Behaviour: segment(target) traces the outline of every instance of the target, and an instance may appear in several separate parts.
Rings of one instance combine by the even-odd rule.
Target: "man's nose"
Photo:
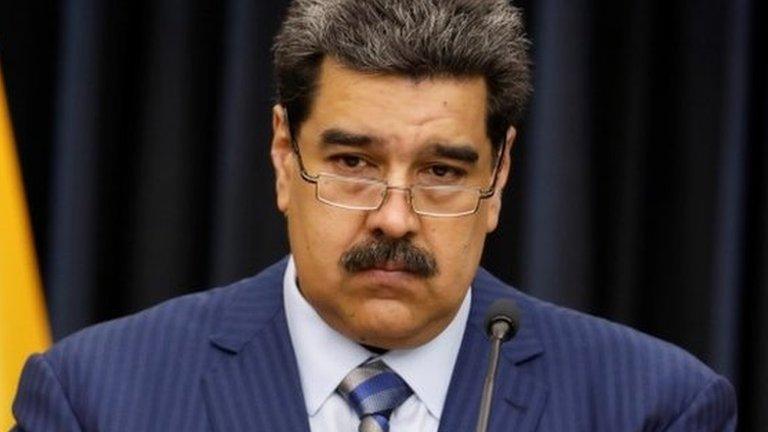
[[[373,231],[380,231],[387,236],[391,238],[402,238],[416,232],[420,225],[420,221],[419,217],[413,210],[410,200],[410,192],[408,189],[394,188],[389,188],[382,204],[379,209],[369,212],[366,223],[368,228]]]

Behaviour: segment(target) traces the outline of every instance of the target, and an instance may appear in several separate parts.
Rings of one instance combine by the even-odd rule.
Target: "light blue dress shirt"
[[[359,424],[358,416],[335,390],[344,377],[353,369],[368,359],[377,356],[327,325],[301,294],[296,283],[296,271],[294,262],[291,256],[284,277],[284,304],[292,344],[296,355],[311,432],[333,432],[356,431]],[[415,393],[393,412],[390,420],[391,432],[437,432],[452,373],[467,322],[471,300],[471,290],[468,290],[460,308],[451,323],[436,338],[421,346],[413,349],[391,350],[380,357],[388,366],[405,380]]]

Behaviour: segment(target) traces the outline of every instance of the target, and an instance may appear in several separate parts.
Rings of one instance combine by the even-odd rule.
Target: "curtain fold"
[[[45,282],[48,293],[53,333],[56,339],[94,321],[97,307],[96,296],[99,264],[96,240],[98,235],[99,201],[97,190],[102,179],[98,178],[100,146],[98,117],[101,112],[99,89],[101,76],[99,66],[102,36],[101,1],[87,1],[68,4],[62,12],[62,29],[61,58],[57,74],[57,94],[53,95],[55,123],[53,133],[52,168],[50,201],[51,221],[49,226],[34,229],[50,236],[49,249],[40,252],[44,260]]]
[[[287,6],[287,2],[230,2],[227,13],[225,43],[225,55],[220,102],[221,109],[219,139],[221,149],[216,156],[215,193],[213,240],[210,256],[213,283],[220,284],[253,272],[286,254],[287,244],[283,230],[274,228],[283,226],[282,216],[274,210],[274,188],[264,186],[273,184],[274,178],[268,153],[271,135],[271,109],[274,102],[274,91],[271,79],[271,65],[267,57],[280,20],[280,12]]]

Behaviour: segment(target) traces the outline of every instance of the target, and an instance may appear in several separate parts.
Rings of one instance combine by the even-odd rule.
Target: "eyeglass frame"
[[[407,192],[408,202],[414,213],[423,216],[441,218],[460,217],[475,214],[478,210],[482,200],[490,198],[495,194],[498,177],[506,145],[506,139],[501,142],[494,167],[492,183],[487,188],[450,185],[450,187],[478,191],[478,196],[474,210],[455,214],[440,214],[425,212],[417,210],[413,203],[413,187],[446,187],[415,184],[408,186],[393,186],[385,181],[371,178],[342,176],[328,173],[311,174],[306,170],[297,141],[291,130],[287,107],[283,107],[285,122],[290,139],[291,147],[297,158],[301,179],[315,186],[315,197],[318,201],[331,206],[348,210],[369,211],[378,211],[385,202],[391,189]],[[381,199],[377,207],[371,208],[357,208],[338,204],[320,198],[318,183],[322,177],[338,178],[358,181],[362,180],[385,186]]]

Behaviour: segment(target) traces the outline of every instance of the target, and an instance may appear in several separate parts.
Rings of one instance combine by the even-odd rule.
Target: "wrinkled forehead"
[[[365,73],[349,69],[330,59],[323,62],[308,117],[302,125],[302,135],[317,145],[353,145],[361,147],[384,148],[399,152],[418,153],[427,148],[437,151],[463,153],[466,157],[473,152],[477,155],[475,159],[485,159],[491,157],[492,150],[486,127],[487,89],[484,77],[447,77],[415,78],[398,75]]]

